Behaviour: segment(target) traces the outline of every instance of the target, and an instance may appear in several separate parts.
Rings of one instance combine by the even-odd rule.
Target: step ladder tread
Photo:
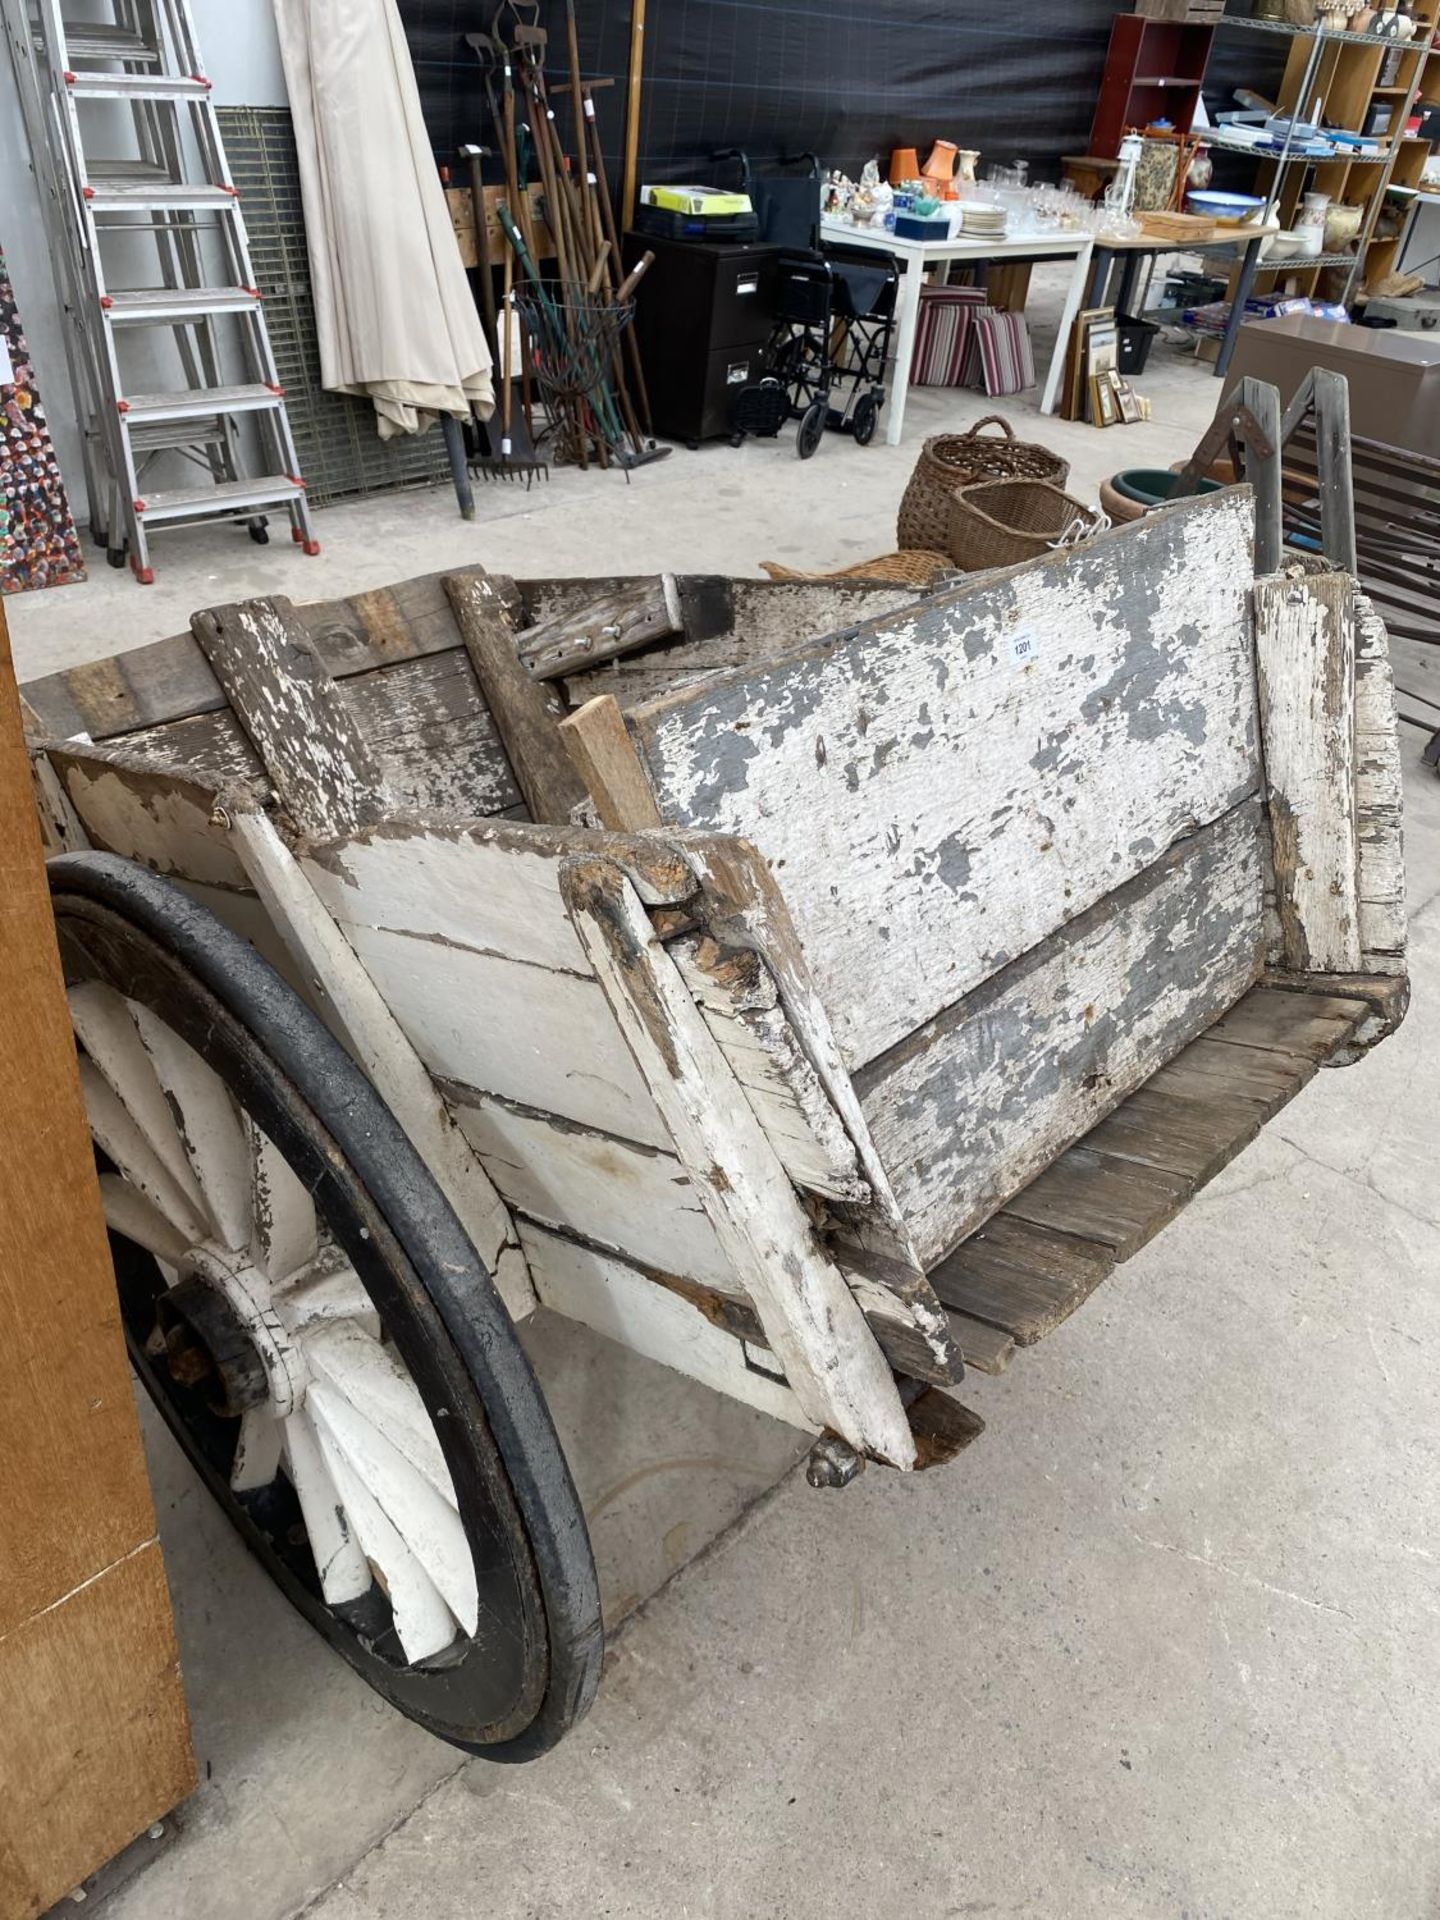
[[[209,83],[201,78],[145,74],[77,72],[69,88],[76,97],[161,100],[172,99],[205,99],[211,91]]]
[[[92,174],[89,184],[93,190],[89,203],[93,211],[121,210],[162,211],[214,208],[228,211],[236,199],[226,188],[196,184],[185,184]]]
[[[110,289],[110,318],[115,322],[168,317],[192,317],[207,313],[251,310],[257,305],[257,295],[253,289],[230,286],[167,288]]]
[[[145,523],[192,514],[233,511],[248,506],[259,507],[303,496],[303,488],[293,477],[282,475],[266,475],[195,486],[191,488],[144,491],[144,507],[138,515]]]
[[[110,23],[83,21],[64,21],[63,26],[67,55],[71,62],[90,60],[107,60],[157,64],[160,59],[159,50],[134,30]]]
[[[281,406],[282,397],[265,384],[252,383],[212,388],[185,389],[177,391],[127,395],[128,418],[132,423],[167,416],[174,417],[265,409]]]

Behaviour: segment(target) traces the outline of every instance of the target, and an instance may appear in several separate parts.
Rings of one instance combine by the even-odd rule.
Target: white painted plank
[[[1367,596],[1356,593],[1356,782],[1359,849],[1359,927],[1364,967],[1370,971],[1403,972],[1408,941],[1402,765],[1388,637],[1383,621]]]
[[[604,854],[628,872],[647,904],[668,904],[683,898],[692,885],[685,865],[663,841],[525,824],[396,821],[331,846],[306,850],[306,870],[321,900],[342,926],[389,929],[562,972],[590,974],[559,892],[559,861],[578,854]]]
[[[254,1491],[272,1484],[280,1467],[283,1449],[283,1424],[269,1405],[245,1411],[241,1419],[240,1431],[230,1477],[230,1485],[235,1492]]]
[[[888,1366],[840,1272],[821,1250],[793,1187],[733,1079],[682,978],[659,944],[643,905],[618,870],[603,863],[573,863],[565,869],[566,896],[577,928],[636,1059],[640,1061],[680,1158],[692,1176],[738,1279],[758,1312],[768,1341],[808,1419],[842,1434],[856,1448],[904,1469],[914,1464],[914,1442]]]
[[[1139,871],[1194,825],[1217,818],[1258,786],[1249,590],[1254,508],[1239,490],[1163,512],[1085,549],[916,606],[845,637],[797,649],[768,664],[727,674],[629,716],[666,820],[752,839],[782,886],[824,1003],[851,1068],[868,1061]]]
[[[162,772],[128,764],[122,750],[64,748],[54,748],[49,756],[93,845],[135,860],[166,876],[226,887],[246,888],[246,876],[214,815],[216,795],[201,783],[169,770]]]
[[[1263,867],[1260,804],[1253,801],[1172,853],[1154,869],[977,991],[858,1077],[862,1105],[927,1271],[954,1246],[1237,1000],[1258,978],[1263,966]]]
[[[557,972],[401,934],[354,925],[348,929],[356,954],[422,1062],[432,1074],[646,1144],[668,1147],[667,1132],[595,978]]]
[[[623,1263],[521,1221],[520,1232],[541,1304],[715,1391],[801,1429],[816,1432],[820,1429],[806,1417],[788,1386],[746,1365],[744,1343],[711,1323],[700,1310]]]
[[[265,814],[236,813],[231,827],[248,874],[315,998],[332,1021],[438,1183],[492,1277],[509,1313],[517,1320],[533,1309],[534,1297],[504,1204],[453,1124],[401,1022],[316,893],[309,874],[297,863]]]
[[[735,1294],[740,1288],[692,1181],[675,1155],[597,1133],[478,1095],[453,1105],[456,1120],[509,1206],[533,1219],[564,1226],[652,1266]]]

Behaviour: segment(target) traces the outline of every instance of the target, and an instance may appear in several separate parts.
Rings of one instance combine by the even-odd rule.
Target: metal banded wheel
[[[488,1274],[427,1170],[370,1084],[310,1010],[251,947],[169,883],[115,856],[79,853],[51,861],[51,889],[132,1361],[182,1446],[286,1594],[382,1696],[439,1737],[497,1760],[527,1760],[545,1751],[584,1713],[594,1693],[602,1647],[598,1591],[584,1518],[540,1391]]]

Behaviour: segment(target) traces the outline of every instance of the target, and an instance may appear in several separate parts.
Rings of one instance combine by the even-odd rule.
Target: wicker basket
[[[978,571],[1017,564],[1037,557],[1061,545],[1072,545],[1101,529],[1103,519],[1057,487],[1043,481],[1020,479],[984,482],[961,490],[952,497],[949,531],[949,551],[953,563],[964,571]]]
[[[906,550],[944,551],[948,538],[951,505],[956,489],[988,479],[1035,479],[1063,488],[1069,476],[1069,463],[1043,446],[1017,440],[1009,423],[998,415],[981,420],[967,434],[935,436],[925,443],[900,508],[897,545]],[[998,425],[1003,438],[981,438],[984,428]]]
[[[771,562],[761,562],[763,570],[774,582],[814,582],[844,580],[868,581],[928,588],[945,575],[957,571],[946,553],[921,550],[894,553],[830,572],[802,572]]]

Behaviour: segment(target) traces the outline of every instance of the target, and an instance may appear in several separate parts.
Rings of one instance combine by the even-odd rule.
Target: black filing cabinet
[[[774,325],[779,247],[649,238],[629,233],[624,242],[627,272],[648,249],[656,258],[637,291],[635,321],[656,433],[693,444],[731,433],[731,404],[736,391],[763,376],[765,348]]]

